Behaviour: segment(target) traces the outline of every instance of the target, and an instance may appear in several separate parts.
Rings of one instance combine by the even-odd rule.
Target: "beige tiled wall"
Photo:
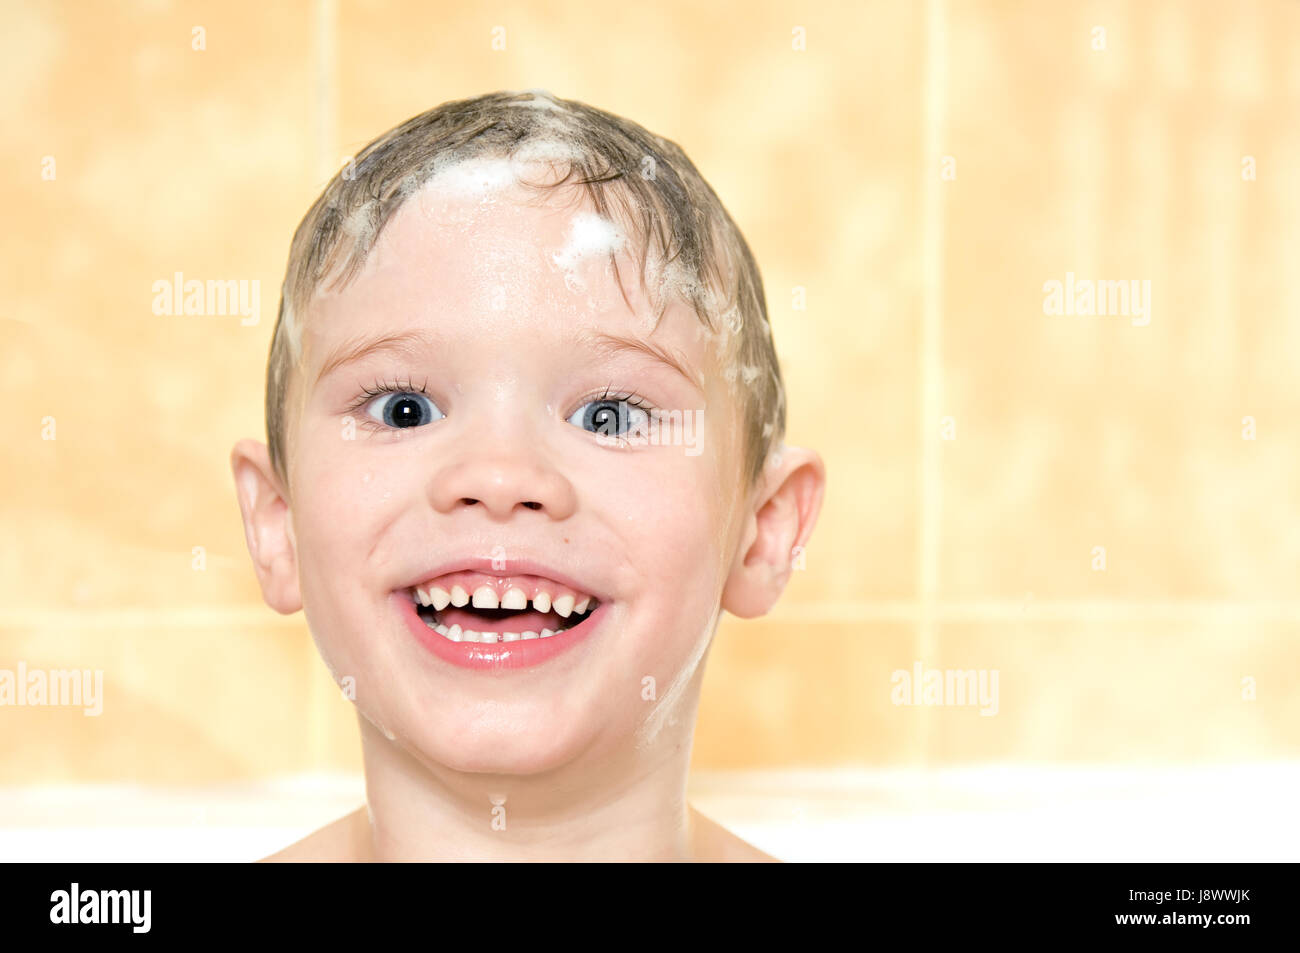
[[[351,708],[333,691],[300,617],[281,619],[262,605],[243,546],[226,460],[234,439],[260,433],[264,363],[291,231],[334,168],[377,133],[438,102],[495,89],[544,88],[625,114],[684,145],[746,232],[761,264],[789,388],[791,441],[820,448],[831,475],[820,527],[785,599],[768,620],[726,621],[711,655],[694,756],[700,768],[1005,760],[1185,761],[1286,758],[1300,753],[1300,386],[1300,226],[1300,6],[1287,2],[949,3],[655,5],[348,3],[5,3],[0,41],[0,197],[7,227],[0,229],[0,436],[0,665],[102,667],[111,693],[99,719],[60,709],[0,709],[0,783],[93,779],[204,780],[359,766]],[[175,274],[261,281],[261,321],[153,315],[151,285]],[[999,670],[999,713],[893,705],[890,674],[924,667]],[[1044,315],[1043,282],[1078,278],[1150,280],[1152,319]],[[1256,179],[1242,179],[1243,156],[1255,157]]]

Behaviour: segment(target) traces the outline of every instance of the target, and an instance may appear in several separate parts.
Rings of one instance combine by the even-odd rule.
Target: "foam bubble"
[[[516,178],[514,166],[509,159],[494,157],[477,157],[444,164],[433,173],[426,184],[459,198],[474,198],[492,194],[515,184]]]
[[[288,287],[285,283],[281,288],[282,304],[283,310],[281,318],[282,332],[288,342],[291,361],[295,366],[302,357],[301,340],[301,327],[296,317]]]
[[[607,254],[622,247],[626,239],[614,223],[594,213],[581,212],[573,216],[568,242],[562,250],[551,257],[560,268],[571,269],[581,260],[597,254]]]
[[[549,91],[542,89],[531,89],[526,91],[534,98],[528,100],[514,101],[506,104],[515,107],[536,109],[562,113],[567,112],[566,107],[556,101]]]
[[[573,216],[567,243],[560,251],[552,255],[552,261],[565,272],[564,281],[567,289],[574,294],[586,294],[587,284],[576,270],[579,262],[596,255],[607,255],[624,246],[625,236],[614,223],[592,212],[579,212]]]
[[[352,211],[346,218],[341,226],[344,233],[358,243],[369,244],[374,237],[375,223],[375,213],[378,204],[377,200],[372,199]]]
[[[683,302],[691,302],[692,296],[702,294],[703,290],[698,280],[682,263],[678,257],[664,264],[657,256],[652,258],[647,267],[649,283],[655,286],[655,299],[664,304],[671,297]]]
[[[581,151],[561,136],[548,136],[527,141],[514,150],[512,155],[444,156],[435,160],[425,176],[408,176],[399,189],[404,200],[418,187],[431,187],[456,198],[485,200],[524,181],[528,164],[538,164],[576,162],[583,158]]]

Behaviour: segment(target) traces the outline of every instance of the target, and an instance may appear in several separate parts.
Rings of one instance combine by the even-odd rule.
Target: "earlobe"
[[[295,546],[286,495],[270,462],[269,451],[264,443],[245,438],[236,444],[231,454],[231,466],[247,544],[264,598],[270,607],[283,614],[299,611],[302,607],[297,571]]]
[[[796,562],[801,560],[820,512],[825,490],[825,466],[817,452],[805,448],[785,447],[778,463],[765,477],[765,493],[757,500],[755,512],[748,516],[742,543],[724,588],[721,608],[733,615],[748,619],[766,614],[784,591]]]

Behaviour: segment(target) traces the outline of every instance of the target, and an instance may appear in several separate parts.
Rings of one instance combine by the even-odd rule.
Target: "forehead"
[[[712,337],[668,281],[665,315],[656,326],[652,301],[641,289],[638,250],[623,224],[611,215],[598,214],[585,190],[573,185],[536,190],[518,184],[520,174],[532,182],[545,181],[552,168],[502,159],[477,159],[450,166],[411,195],[390,218],[356,276],[341,290],[320,289],[312,300],[306,336],[308,363],[319,362],[328,343],[355,336],[370,326],[390,332],[420,328],[483,336],[485,341],[518,335],[571,337],[587,329],[599,329],[653,341],[677,351],[693,368],[704,368]],[[610,261],[611,252],[618,264],[617,275]],[[657,278],[652,261],[651,288]]]

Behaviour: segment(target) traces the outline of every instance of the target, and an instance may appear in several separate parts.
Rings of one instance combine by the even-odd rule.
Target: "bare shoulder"
[[[369,860],[369,820],[364,806],[260,861],[264,863],[358,862]],[[702,862],[745,863],[777,863],[782,862],[745,841],[692,807],[691,812],[695,857]]]
[[[367,833],[369,825],[366,808],[363,806],[355,811],[325,826],[283,849],[258,861],[262,863],[297,862],[355,862],[366,860],[368,842]]]
[[[698,860],[704,862],[747,863],[782,863],[779,859],[764,852],[691,807],[691,814],[694,831],[695,852]]]

